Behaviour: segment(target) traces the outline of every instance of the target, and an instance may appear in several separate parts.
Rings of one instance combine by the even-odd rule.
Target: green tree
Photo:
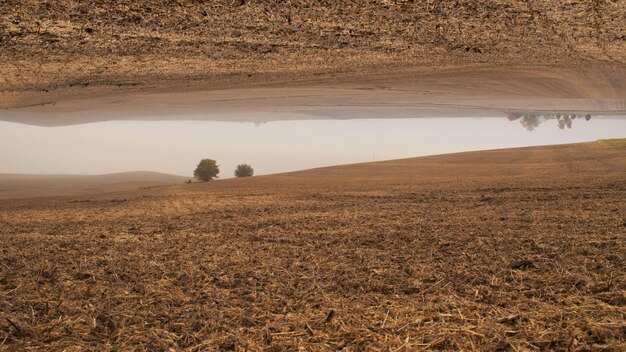
[[[202,159],[197,166],[194,172],[194,177],[201,181],[206,182],[214,178],[216,178],[219,173],[219,166],[217,165],[215,160],[211,159]]]
[[[246,164],[242,164],[238,165],[234,173],[236,177],[248,177],[253,175],[254,171],[252,167],[250,165]]]

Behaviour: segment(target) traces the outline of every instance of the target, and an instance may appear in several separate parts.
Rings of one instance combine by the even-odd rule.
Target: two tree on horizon
[[[193,174],[195,178],[203,182],[208,182],[208,181],[218,177],[219,172],[219,166],[215,160],[211,159],[202,159],[197,166]],[[254,170],[250,165],[246,164],[239,164],[236,169],[234,173],[235,177],[249,177],[254,174]]]

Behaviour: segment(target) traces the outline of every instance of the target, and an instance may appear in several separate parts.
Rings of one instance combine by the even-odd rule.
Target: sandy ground
[[[623,139],[581,144],[476,152],[325,168],[293,173],[133,191],[120,198],[119,194],[30,200],[0,200],[0,350],[58,350],[67,349],[274,351],[295,350],[406,351],[429,350],[580,350],[623,351],[626,296],[626,145]]]
[[[190,178],[152,172],[129,172],[116,174],[88,176],[72,175],[32,175],[10,174],[0,174],[0,199],[30,198],[56,196],[80,195],[104,193],[131,191],[141,188],[175,184],[186,182]]]

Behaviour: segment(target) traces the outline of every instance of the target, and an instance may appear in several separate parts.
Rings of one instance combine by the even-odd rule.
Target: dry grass
[[[146,190],[114,196],[8,201],[0,201],[0,350],[291,350],[404,351],[427,350],[591,350],[624,351],[626,326],[626,252],[626,155],[623,148],[607,148],[601,142],[575,145],[480,152],[320,169],[297,173]]]

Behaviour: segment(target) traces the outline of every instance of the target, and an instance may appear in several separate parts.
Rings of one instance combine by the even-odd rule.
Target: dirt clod
[[[529,260],[521,260],[511,265],[511,268],[514,269],[525,270],[533,268],[536,268],[533,262]]]

